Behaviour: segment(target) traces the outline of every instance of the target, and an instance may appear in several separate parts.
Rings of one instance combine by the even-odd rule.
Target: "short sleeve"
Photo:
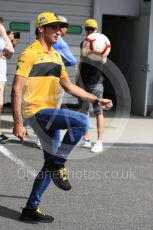
[[[18,62],[16,70],[16,75],[22,76],[28,78],[28,77],[33,65],[33,59],[32,55],[29,51],[25,50],[24,49],[23,54],[22,52],[18,59]]]

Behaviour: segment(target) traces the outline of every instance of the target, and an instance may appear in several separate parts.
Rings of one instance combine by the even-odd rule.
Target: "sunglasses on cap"
[[[92,27],[85,27],[85,30],[88,31],[94,31],[96,29]]]

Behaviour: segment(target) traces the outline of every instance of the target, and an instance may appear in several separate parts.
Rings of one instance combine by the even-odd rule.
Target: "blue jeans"
[[[33,187],[26,206],[28,208],[37,208],[41,202],[41,198],[44,192],[49,185],[51,181],[51,177],[50,172],[45,170],[45,166],[52,162],[56,165],[62,167],[67,160],[70,153],[78,142],[79,142],[82,136],[88,131],[89,127],[89,118],[84,114],[66,109],[45,109],[40,111],[32,117],[28,119],[29,124],[31,125],[40,140],[43,149],[44,155],[44,164],[42,168],[38,174],[34,182]],[[67,129],[62,141],[60,137],[60,130]]]

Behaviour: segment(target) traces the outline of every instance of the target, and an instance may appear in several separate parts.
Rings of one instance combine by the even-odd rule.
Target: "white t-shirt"
[[[5,43],[3,38],[2,37],[1,35],[0,37],[0,51],[3,51],[5,47]]]
[[[3,51],[5,47],[5,43],[3,42],[1,38],[0,39],[0,51]]]
[[[7,66],[6,59],[4,56],[0,58],[0,81],[7,81],[7,75],[6,77],[7,70]],[[3,47],[4,44],[4,47],[5,47],[5,43],[2,37],[0,37],[0,50],[1,52],[1,47],[2,47]],[[3,45],[1,46],[1,43]],[[2,50],[5,49],[3,48]]]

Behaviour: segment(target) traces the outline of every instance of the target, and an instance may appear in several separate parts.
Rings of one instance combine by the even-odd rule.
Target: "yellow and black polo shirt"
[[[66,70],[61,58],[60,54],[52,48],[51,55],[47,53],[38,40],[35,40],[31,45],[24,50],[19,57],[18,63],[16,71],[16,75],[27,78],[26,82],[23,89],[23,116],[27,118],[32,116],[39,111],[46,108],[56,108],[58,100],[59,82],[60,78],[68,77]]]

